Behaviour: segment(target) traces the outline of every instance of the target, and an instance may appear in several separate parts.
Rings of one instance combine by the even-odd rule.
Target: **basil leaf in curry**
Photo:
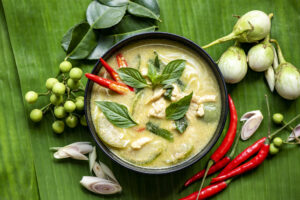
[[[172,94],[174,88],[173,85],[167,85],[162,88],[166,89],[166,91],[164,93],[164,98],[168,100],[171,100]]]
[[[134,88],[143,88],[148,87],[148,85],[146,81],[142,76],[138,70],[133,68],[126,67],[117,70],[120,77],[124,83]]]
[[[128,128],[137,125],[137,123],[133,120],[129,114],[127,107],[121,104],[115,103],[116,102],[104,101],[95,101],[96,105],[100,107],[101,110],[107,119],[114,125],[121,128]]]
[[[164,68],[161,75],[161,83],[164,84],[170,84],[178,80],[181,76],[185,68],[185,60],[179,59],[175,60],[174,60],[168,63]]]
[[[151,60],[149,60],[148,65],[148,70],[147,75],[151,82],[153,86],[155,86],[159,84],[160,83],[160,79],[161,77],[158,73],[157,69],[154,64]]]
[[[184,116],[189,108],[190,104],[193,94],[193,92],[188,95],[182,98],[176,102],[170,104],[166,109],[166,118],[172,120],[178,120],[184,117]]]
[[[173,141],[173,137],[172,133],[165,129],[161,128],[157,125],[149,121],[149,122],[146,123],[146,129],[151,132],[170,141]]]
[[[97,29],[102,29],[111,27],[115,25],[120,22],[125,14],[126,10],[126,6],[112,7],[104,5],[96,1],[92,1],[89,5],[86,12],[86,17],[88,22],[92,28]]]
[[[186,129],[188,126],[188,121],[185,116],[183,118],[176,120],[175,121],[176,129],[181,133],[183,133]]]

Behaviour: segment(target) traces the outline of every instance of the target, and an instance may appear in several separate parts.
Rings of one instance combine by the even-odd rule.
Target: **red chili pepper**
[[[119,68],[126,67],[128,67],[127,63],[125,59],[121,53],[119,53],[119,55],[118,53],[116,57]]]
[[[88,73],[86,73],[85,76],[89,79],[102,86],[110,89],[120,94],[123,94],[129,91],[128,86],[123,83],[118,82],[100,77],[96,75]]]
[[[204,199],[212,196],[217,194],[222,191],[227,187],[231,180],[226,180],[228,181],[223,181],[219,183],[211,185],[208,186],[202,189],[199,195],[199,198],[197,199]],[[180,199],[181,200],[196,200],[199,192],[197,191],[185,197]]]
[[[248,147],[238,155],[222,170],[218,176],[218,177],[223,175],[234,169],[242,163],[248,159],[253,155],[259,151],[261,147],[264,143],[267,138],[265,137],[263,137],[250,146]]]
[[[209,170],[207,174],[209,175],[214,173],[220,170],[221,169],[223,169],[231,160],[229,156],[227,156],[225,157],[213,165]],[[185,182],[183,188],[181,189],[183,189],[196,181],[200,179],[204,176],[205,172],[205,169],[203,169]]]
[[[106,70],[110,75],[113,79],[114,80],[118,82],[122,81],[121,80],[118,73],[106,62],[101,58],[100,57],[100,61]]]
[[[228,95],[229,104],[230,116],[230,122],[229,127],[227,131],[226,135],[221,144],[218,148],[212,155],[210,158],[210,160],[208,161],[204,176],[202,180],[201,185],[199,191],[200,192],[204,183],[204,181],[210,168],[221,159],[222,159],[229,150],[231,147],[233,143],[236,136],[237,125],[237,121],[238,119],[237,114],[234,103],[230,95]]]
[[[226,135],[221,144],[211,157],[211,161],[212,160],[215,162],[219,161],[220,159],[224,157],[224,155],[228,152],[232,145],[234,141],[236,135],[237,125],[237,121],[238,119],[237,114],[234,103],[230,95],[228,95],[229,106],[230,114],[230,124],[227,132]]]
[[[255,168],[261,164],[266,158],[269,152],[269,147],[270,147],[268,138],[266,139],[264,144],[263,145],[260,149],[257,155],[254,157],[249,161],[242,165],[227,173],[222,176],[217,177],[212,179],[212,183],[213,183],[226,180],[233,177],[244,173],[250,170]]]

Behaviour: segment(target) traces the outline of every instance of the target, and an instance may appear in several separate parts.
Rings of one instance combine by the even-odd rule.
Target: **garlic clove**
[[[246,121],[243,126],[241,132],[241,138],[242,140],[246,140],[250,138],[253,135],[260,125],[263,119],[263,116],[261,112],[259,111],[252,111],[252,112],[245,113],[241,119],[241,121]]]
[[[69,155],[69,157],[70,157],[77,160],[88,160],[88,158],[84,155],[76,150],[77,149],[71,148],[62,148],[64,149],[60,149],[65,153]]]
[[[259,110],[254,110],[256,111],[251,111],[246,113],[241,117],[240,121],[245,121],[254,116],[255,115],[262,115],[261,111]]]
[[[95,175],[100,178],[106,179],[106,176],[99,163],[97,162],[95,162],[93,166],[93,169],[92,169]]]
[[[89,153],[89,162],[90,172],[91,172],[93,168],[96,161],[96,157],[97,157],[96,153],[96,149],[94,146],[92,152]]]
[[[110,170],[108,166],[103,163],[99,161],[101,168],[103,171],[105,175],[107,175],[108,178],[112,181],[116,183],[118,183],[118,182],[112,171]]]
[[[272,66],[270,66],[265,72],[265,77],[267,81],[269,87],[272,93],[274,91],[275,85],[275,74]]]
[[[298,124],[293,130],[293,131],[288,138],[288,140],[289,142],[295,140],[295,139],[300,137],[300,124]]]
[[[118,184],[114,183],[111,181],[97,177],[87,176],[83,176],[80,182],[82,186],[83,186],[90,191],[94,192],[94,193],[106,195],[109,194],[113,194],[118,193],[122,191],[122,187]]]
[[[54,153],[54,158],[57,159],[61,159],[68,158],[71,156],[60,149],[59,151],[58,149],[58,151]]]

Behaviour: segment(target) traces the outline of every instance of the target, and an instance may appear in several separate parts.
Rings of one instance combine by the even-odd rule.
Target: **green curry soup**
[[[117,155],[122,159],[135,165],[150,168],[163,168],[178,164],[190,158],[202,150],[208,143],[212,137],[217,127],[219,121],[221,108],[221,103],[219,86],[213,73],[206,62],[194,52],[180,44],[165,40],[147,40],[124,47],[121,52],[128,63],[128,67],[138,69],[143,77],[147,80],[147,83],[151,83],[147,75],[149,60],[154,62],[156,53],[160,60],[162,68],[170,62],[177,59],[181,59],[185,60],[185,67],[180,79],[171,84],[173,89],[166,92],[168,87],[160,84],[155,87],[146,87],[135,92],[131,92],[121,95],[95,84],[94,83],[91,100],[91,112],[94,125],[98,135],[103,142]],[[96,105],[95,101],[109,101],[121,104],[126,106],[131,117],[138,125],[128,128],[119,128],[112,124],[101,111],[100,107]],[[176,102],[191,93],[194,92],[189,106],[184,118],[186,128],[181,131],[177,130],[175,121],[166,119],[166,109],[172,102]],[[151,124],[168,131],[172,134],[173,139],[169,140],[149,131],[149,120]],[[106,61],[116,70],[118,67],[115,54]],[[103,68],[98,75],[109,79],[110,78],[108,73]]]

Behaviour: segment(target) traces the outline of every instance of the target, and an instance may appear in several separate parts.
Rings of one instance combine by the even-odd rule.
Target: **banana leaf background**
[[[59,63],[64,59],[65,55],[60,45],[63,34],[74,24],[83,20],[89,0],[72,1],[66,0],[22,0],[16,1],[2,0],[0,7],[0,120],[0,199],[6,200],[25,199],[73,200],[90,199],[177,199],[197,190],[199,183],[190,187],[182,193],[177,193],[180,187],[186,179],[204,167],[209,155],[189,168],[172,174],[152,176],[135,173],[114,163],[98,149],[98,155],[103,162],[110,166],[123,187],[123,193],[107,197],[92,194],[80,186],[79,181],[81,177],[90,173],[87,162],[66,160],[62,161],[55,161],[48,147],[57,146],[63,146],[75,141],[93,141],[87,129],[81,127],[74,129],[69,129],[62,135],[58,136],[53,134],[50,123],[53,119],[51,115],[47,115],[41,123],[36,125],[29,121],[28,114],[34,107],[25,103],[23,97],[28,90],[45,91],[44,83],[47,78],[56,75]],[[230,32],[236,20],[232,15],[241,15],[250,10],[257,9],[267,13],[274,12],[271,37],[277,39],[280,43],[286,59],[296,66],[300,66],[300,45],[297,44],[300,37],[300,3],[296,0],[252,0],[159,0],[162,21],[159,25],[159,31],[171,32],[189,38],[201,46]],[[261,199],[300,199],[300,192],[299,188],[300,180],[300,150],[298,146],[290,145],[285,145],[278,155],[269,158],[258,168],[234,180],[226,190],[212,199],[242,199],[246,200]],[[264,79],[263,73],[257,73],[249,70],[245,79],[237,85],[228,85],[228,89],[235,101],[239,116],[248,111],[260,109],[266,118],[256,134],[248,141],[239,143],[237,151],[239,152],[267,133],[267,115],[264,94],[269,94],[271,112],[281,112],[285,115],[286,119],[290,119],[300,112],[300,100],[292,101],[285,101],[275,93],[270,92]],[[234,42],[229,42],[208,49],[208,53],[216,60]],[[73,65],[82,67],[84,71],[90,71],[94,63],[95,62],[77,62]],[[41,107],[48,101],[46,97],[37,102],[37,107]],[[287,137],[289,133],[283,132],[282,137]],[[277,127],[272,124],[272,131]]]

